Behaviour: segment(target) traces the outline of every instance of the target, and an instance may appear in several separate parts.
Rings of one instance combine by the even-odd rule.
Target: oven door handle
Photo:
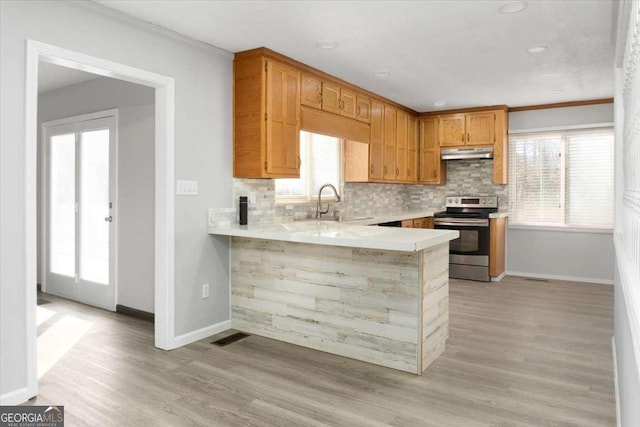
[[[434,222],[435,225],[458,226],[476,226],[489,227],[489,219],[469,219],[459,220],[451,218],[443,218],[441,219],[436,219]]]

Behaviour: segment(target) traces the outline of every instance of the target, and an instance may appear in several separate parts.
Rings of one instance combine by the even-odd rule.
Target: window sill
[[[575,233],[598,234],[613,234],[613,228],[592,228],[582,227],[560,226],[549,226],[527,225],[516,224],[514,225],[509,225],[508,228],[511,229],[517,229],[537,231],[549,231],[558,232]]]
[[[318,200],[311,200],[304,198],[297,198],[291,197],[293,198],[284,198],[276,199],[275,202],[276,205],[316,205]],[[324,198],[323,196],[322,203],[323,201],[323,207],[327,203],[336,203],[336,198]]]

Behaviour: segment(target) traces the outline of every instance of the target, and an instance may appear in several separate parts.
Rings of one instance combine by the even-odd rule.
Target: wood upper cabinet
[[[440,158],[440,149],[438,142],[439,119],[435,117],[420,118],[419,165],[419,169],[418,182],[429,184],[442,184],[446,182],[446,165]]]
[[[383,159],[384,155],[384,105],[378,101],[372,100],[371,103],[371,112],[370,127],[371,137],[369,147],[369,179],[375,181],[382,181],[384,177],[383,171],[384,165]]]
[[[456,114],[454,115],[449,115],[440,117],[438,135],[439,145],[444,147],[451,146],[465,146],[465,114]]]
[[[407,120],[407,153],[406,176],[406,181],[412,183],[417,182],[418,176],[418,126],[417,128],[418,118],[410,113]]]
[[[487,111],[478,113],[454,114],[439,116],[439,122],[438,139],[440,147],[481,146],[493,145],[495,141],[496,129],[496,113],[493,111]]]
[[[465,118],[466,136],[466,145],[493,145],[495,141],[495,128],[496,114],[493,112],[482,112],[480,113],[473,113],[467,114]]]
[[[356,96],[355,92],[349,89],[343,88],[333,83],[324,81],[322,83],[321,109],[325,111],[353,119],[357,119],[357,109]]]
[[[383,136],[384,147],[383,158],[383,180],[388,181],[396,181],[396,148],[397,114],[397,110],[393,107],[384,104],[384,110],[383,121],[384,125]]]
[[[408,114],[401,110],[397,110],[396,115],[396,164],[395,177],[396,181],[407,181],[407,158],[408,154],[407,149],[408,119]]]
[[[299,106],[300,92],[300,73],[295,69],[268,59],[266,77],[267,82],[266,99],[266,155],[267,163],[265,167],[267,174],[281,176],[299,176],[300,160],[299,156],[300,112]]]
[[[371,117],[371,101],[369,97],[362,95],[356,94],[356,119],[363,122],[370,123]]]
[[[301,73],[301,105],[305,105],[314,108],[321,109],[322,105],[322,81],[315,77],[305,73]]]
[[[286,178],[299,176],[300,95],[301,77],[298,69],[261,56],[249,55],[237,55],[234,61],[234,176],[242,178]]]

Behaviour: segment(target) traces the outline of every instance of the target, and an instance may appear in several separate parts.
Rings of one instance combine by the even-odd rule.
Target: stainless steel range
[[[447,198],[446,205],[447,211],[435,213],[435,228],[456,230],[460,231],[460,238],[450,241],[450,277],[481,281],[490,281],[489,270],[489,256],[490,238],[489,215],[498,210],[498,197],[460,196]]]

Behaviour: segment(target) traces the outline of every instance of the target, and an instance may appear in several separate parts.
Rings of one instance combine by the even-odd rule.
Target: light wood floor
[[[40,296],[53,302],[41,307],[58,312],[39,328],[41,334],[65,316],[73,316],[93,322],[91,328],[40,381],[40,395],[31,404],[64,404],[67,425],[118,426],[156,425],[257,426],[309,426],[328,425],[351,426],[495,426],[544,425],[615,426],[615,405],[611,344],[613,329],[613,286],[552,281],[548,283],[509,277],[497,284],[451,280],[451,328],[446,352],[420,377],[255,336],[224,347],[212,346],[210,338],[170,352],[154,349],[152,324],[44,295]]]

